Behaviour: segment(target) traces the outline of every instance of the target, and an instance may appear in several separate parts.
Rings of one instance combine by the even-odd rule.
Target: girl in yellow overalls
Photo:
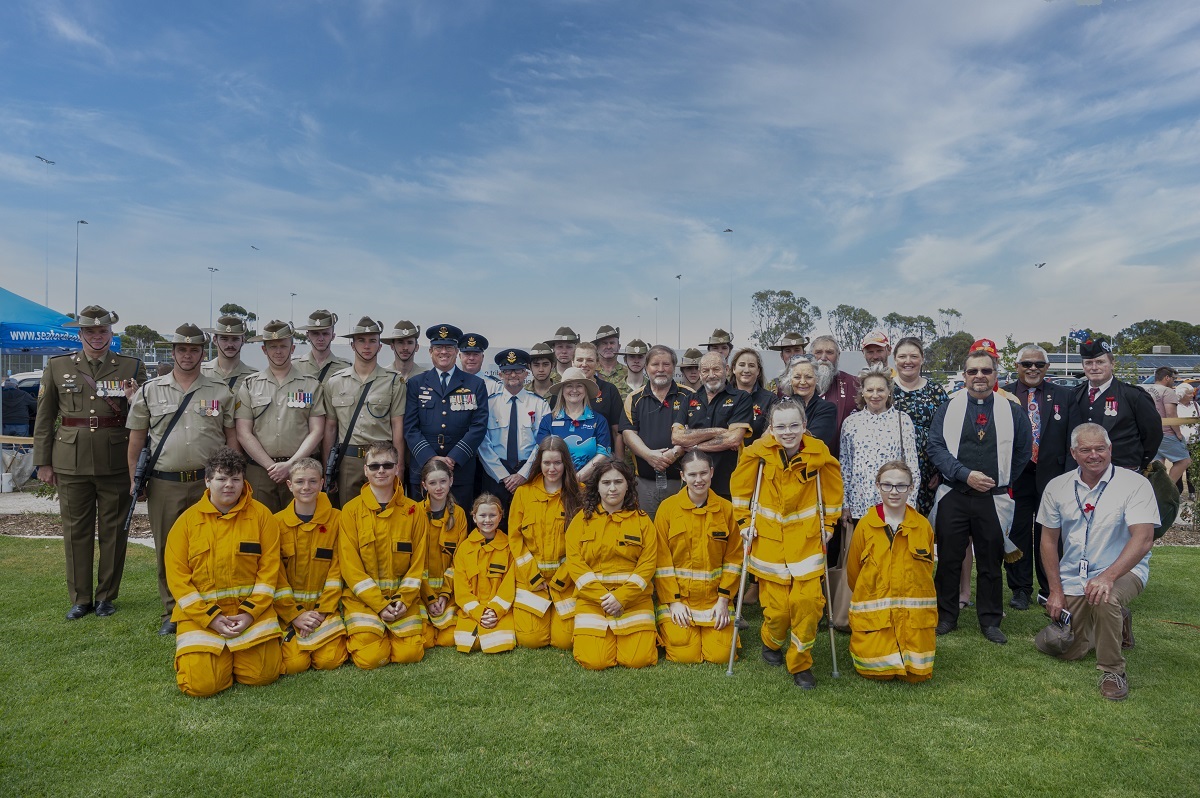
[[[443,461],[431,458],[420,471],[421,484],[425,497],[418,506],[428,521],[427,571],[423,585],[423,600],[428,622],[424,628],[424,645],[426,649],[436,646],[453,646],[457,610],[453,597],[454,584],[453,561],[457,548],[467,534],[466,514],[457,504],[451,492],[453,477],[450,467]]]
[[[504,510],[498,497],[485,492],[476,499],[472,508],[472,515],[476,528],[459,547],[454,560],[454,597],[459,609],[454,635],[455,646],[464,654],[478,649],[490,654],[511,651],[516,644],[512,610],[515,591],[513,559],[506,534],[498,529]]]

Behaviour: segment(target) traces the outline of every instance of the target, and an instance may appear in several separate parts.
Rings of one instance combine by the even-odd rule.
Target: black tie
[[[519,461],[518,426],[518,416],[517,395],[510,398],[510,410],[507,445],[508,451],[507,453],[509,462],[514,465]]]
[[[442,393],[445,394],[448,389],[449,372],[442,372],[441,375],[441,385]]]

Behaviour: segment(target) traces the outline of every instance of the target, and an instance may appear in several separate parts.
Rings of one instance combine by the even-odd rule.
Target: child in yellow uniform
[[[658,600],[657,616],[660,636],[668,661],[686,663],[710,662],[724,665],[730,649],[732,630],[730,600],[736,593],[741,573],[742,543],[731,503],[709,490],[714,470],[711,456],[694,448],[682,456],[680,463],[684,489],[661,502],[655,516],[658,544],[655,584]]]
[[[632,469],[623,461],[607,458],[600,460],[587,484],[581,513],[574,518],[567,530],[567,569],[577,587],[573,647],[574,658],[586,669],[599,670],[619,665],[636,669],[657,664],[657,652],[653,601],[651,587],[657,555],[657,536],[650,518],[639,509]]]
[[[244,482],[245,461],[237,451],[223,446],[208,459],[205,468],[205,494],[175,521],[167,537],[164,554],[166,580],[175,602],[171,618],[177,625],[175,668],[178,687],[189,696],[208,697],[228,688],[234,683],[261,685],[273,683],[282,672],[279,622],[272,602],[280,568],[279,526],[267,507],[253,500],[251,487]]]
[[[427,554],[427,520],[416,503],[405,497],[397,478],[398,452],[391,442],[374,442],[368,446],[364,466],[367,481],[358,495],[342,506],[338,554],[344,584],[343,605],[350,655],[357,667],[369,670],[391,663],[410,663],[420,661],[424,655],[421,591]]]
[[[931,679],[935,653],[938,615],[934,582],[933,531],[927,519],[905,503],[914,487],[912,470],[902,461],[891,461],[880,467],[875,484],[883,501],[859,520],[846,558],[847,582],[852,591],[849,617],[851,630],[850,651],[855,668],[863,677],[886,680],[896,678],[913,683]]]
[[[346,635],[340,607],[342,584],[337,554],[340,515],[323,491],[323,468],[313,458],[301,458],[290,468],[287,483],[294,500],[275,516],[281,533],[281,562],[280,577],[275,593],[275,605],[284,633],[282,646],[285,672],[291,674],[302,672],[312,667],[322,671],[340,667],[347,660]]]
[[[426,516],[428,527],[428,548],[425,578],[423,588],[423,600],[428,622],[424,628],[424,648],[454,645],[454,634],[457,611],[453,597],[454,585],[453,561],[458,547],[467,534],[466,514],[457,504],[451,492],[453,473],[444,460],[430,459],[420,471],[421,484],[426,497],[419,503],[419,511]]]
[[[581,494],[567,444],[558,436],[549,436],[542,441],[534,455],[529,481],[516,490],[511,504],[508,527],[516,574],[516,595],[513,613],[518,646],[529,648],[540,648],[550,645],[565,650],[571,649],[574,624],[574,584],[565,565],[566,529],[581,507]]]
[[[811,651],[825,604],[821,583],[826,568],[821,535],[828,535],[840,517],[843,489],[839,463],[820,439],[808,433],[803,406],[787,396],[773,405],[769,413],[768,434],[746,447],[731,478],[731,491],[740,526],[746,524],[743,535],[752,541],[747,569],[758,578],[763,611],[762,658],[772,666],[786,664],[796,686],[806,690],[815,688]],[[756,528],[749,527],[750,508],[760,462],[763,468]],[[824,503],[824,530],[818,507],[818,478]]]
[[[474,501],[472,515],[476,528],[460,546],[454,560],[454,599],[460,608],[454,633],[455,645],[460,652],[467,653],[477,649],[489,654],[510,651],[516,646],[512,609],[515,591],[513,560],[507,536],[498,528],[503,515],[502,505],[498,497],[485,492]]]

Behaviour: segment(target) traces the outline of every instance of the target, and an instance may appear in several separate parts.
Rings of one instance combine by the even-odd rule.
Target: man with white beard
[[[817,394],[822,398],[833,403],[837,410],[837,436],[840,440],[841,429],[845,418],[855,411],[859,385],[858,378],[846,372],[838,370],[840,349],[835,339],[829,335],[821,335],[811,341],[811,353],[816,359]]]
[[[721,353],[714,350],[703,355],[700,361],[701,386],[676,412],[672,432],[671,443],[687,450],[698,448],[713,457],[715,470],[711,490],[726,499],[730,497],[729,479],[737,463],[744,438],[751,431],[752,403],[749,394],[727,383],[727,369]]]

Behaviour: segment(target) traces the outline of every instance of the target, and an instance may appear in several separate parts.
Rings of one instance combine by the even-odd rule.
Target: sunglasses
[[[368,470],[373,472],[383,470],[391,470],[397,467],[397,462],[375,462],[373,463],[367,463],[366,467]]]
[[[981,374],[985,376],[989,376],[995,373],[995,369],[988,367],[983,368],[972,368],[966,369],[964,373],[969,376],[973,376]]]
[[[1047,367],[1048,363],[1043,361],[1018,361],[1017,365],[1027,369],[1043,369]]]

